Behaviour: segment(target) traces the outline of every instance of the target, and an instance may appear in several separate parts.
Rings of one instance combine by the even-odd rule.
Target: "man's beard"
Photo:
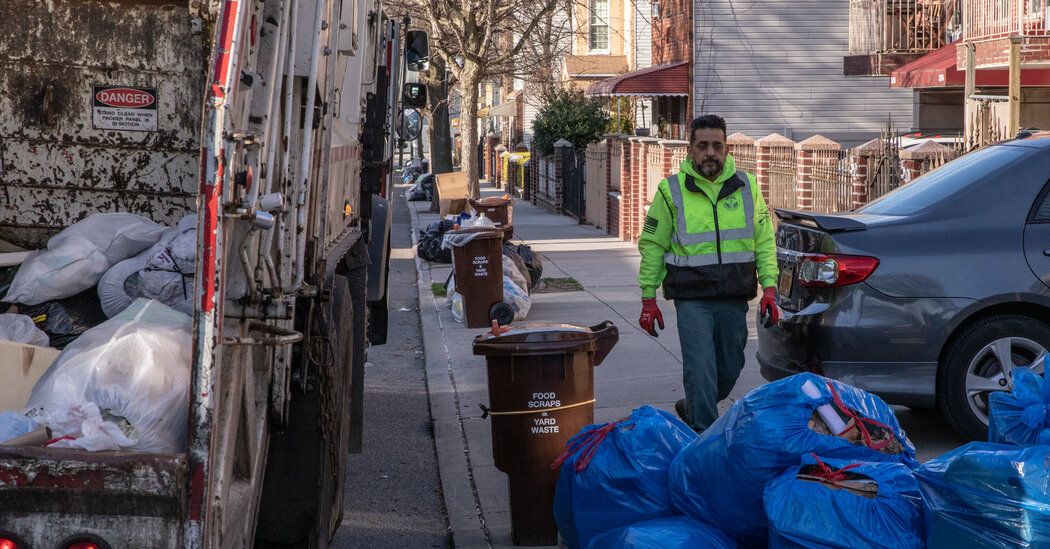
[[[722,173],[723,168],[723,164],[716,159],[708,158],[703,161],[700,166],[700,173],[705,177],[712,180]]]

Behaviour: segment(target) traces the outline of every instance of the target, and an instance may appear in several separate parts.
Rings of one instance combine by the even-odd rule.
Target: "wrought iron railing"
[[[921,52],[932,51],[957,40],[961,35],[962,20],[958,0],[850,0],[850,21],[849,54],[860,54],[882,52]]]
[[[1050,36],[1050,29],[1047,24],[1049,6],[1047,0],[965,0],[964,40],[975,41],[1015,36]]]

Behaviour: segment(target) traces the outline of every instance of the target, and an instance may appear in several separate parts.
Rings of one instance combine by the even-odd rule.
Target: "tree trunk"
[[[436,55],[431,58],[430,74],[426,81],[428,89],[428,100],[430,108],[430,166],[432,174],[450,173],[453,169],[452,144],[449,111],[449,88],[444,59]],[[439,200],[436,192],[433,193],[432,210],[439,211]]]
[[[449,90],[445,66],[439,55],[431,58],[431,69],[432,77],[427,80],[429,101],[431,117],[430,128],[431,172],[435,174],[451,172],[453,167],[452,154],[452,144],[449,111]]]
[[[480,194],[477,151],[478,135],[478,108],[480,73],[479,69],[475,64],[468,60],[460,76],[458,83],[462,100],[460,123],[463,148],[461,169],[466,173],[470,198],[478,198]]]

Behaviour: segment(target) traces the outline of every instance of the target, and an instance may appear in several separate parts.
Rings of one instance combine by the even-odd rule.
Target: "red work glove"
[[[642,309],[639,321],[641,328],[654,337],[658,337],[658,333],[655,328],[655,324],[658,324],[660,329],[664,329],[664,323],[661,312],[658,306],[655,298],[642,298]]]
[[[779,310],[776,304],[776,289],[772,287],[765,288],[760,303],[761,314],[765,317],[764,325],[768,328],[778,323],[780,317]]]

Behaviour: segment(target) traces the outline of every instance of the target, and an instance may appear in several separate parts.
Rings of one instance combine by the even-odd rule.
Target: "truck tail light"
[[[85,534],[75,536],[74,538],[65,542],[60,546],[64,549],[111,549],[111,546],[100,538],[94,535]]]
[[[840,287],[860,283],[868,278],[875,271],[879,264],[879,260],[873,257],[835,254],[804,254],[799,270],[799,279],[802,286],[819,288]]]

